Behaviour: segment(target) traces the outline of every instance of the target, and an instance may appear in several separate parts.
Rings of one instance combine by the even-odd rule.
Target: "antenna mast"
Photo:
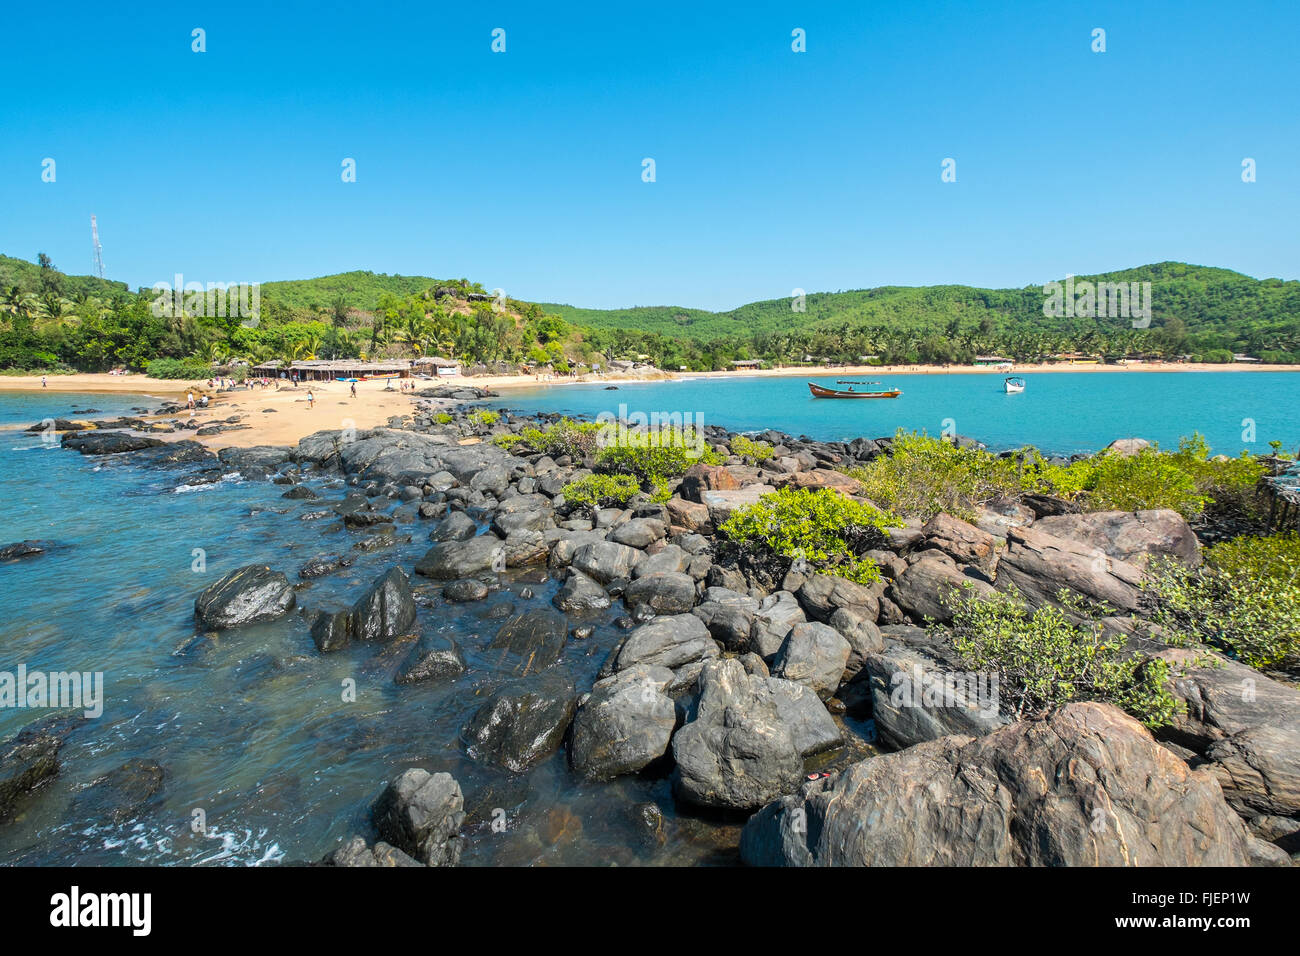
[[[102,256],[102,249],[98,235],[96,217],[92,213],[91,220],[93,250],[93,264],[97,274],[100,279],[104,279],[104,268]]]

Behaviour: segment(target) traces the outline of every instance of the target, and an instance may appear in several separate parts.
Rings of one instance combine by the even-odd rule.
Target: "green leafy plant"
[[[654,489],[656,500],[666,500],[667,481],[682,474],[695,463],[716,465],[724,463],[723,457],[710,449],[702,436],[689,428],[663,428],[650,431],[629,430],[616,425],[607,425],[601,429],[599,437],[600,450],[597,454],[597,468],[605,473],[632,475],[645,487]]]
[[[753,440],[743,435],[736,434],[730,441],[730,451],[753,465],[771,459],[774,453],[773,447],[769,443]]]
[[[565,485],[562,492],[567,502],[592,508],[615,507],[624,507],[641,489],[635,478],[625,475],[591,474]]]
[[[438,412],[433,417],[433,421],[437,424],[444,425],[451,424],[454,420],[451,414],[444,412]]]
[[[1165,629],[1172,643],[1196,642],[1218,648],[1256,669],[1300,670],[1300,534],[1287,533],[1264,536],[1242,536],[1206,549],[1204,565],[1194,569],[1172,560],[1151,563],[1144,580],[1145,597],[1151,604],[1151,619]]]
[[[499,413],[491,410],[483,409],[479,409],[470,413],[467,417],[472,424],[483,427],[490,427],[496,424],[500,419]]]
[[[829,489],[783,489],[761,497],[754,505],[736,509],[718,530],[730,541],[747,549],[773,552],[791,560],[804,559],[818,572],[837,575],[865,585],[880,580],[879,566],[863,553],[881,545],[887,528],[900,526],[901,522],[893,515]]]
[[[215,373],[212,367],[206,362],[188,359],[171,359],[163,358],[150,361],[147,366],[147,373],[151,378],[176,380],[180,379],[199,380],[211,378]]]
[[[1123,638],[1104,638],[1099,624],[1087,620],[1075,624],[1071,619],[1069,598],[1061,596],[1065,609],[1048,605],[1031,611],[1017,596],[996,593],[989,596],[952,601],[953,619],[938,630],[949,638],[968,668],[997,674],[1001,711],[1018,720],[1073,701],[1101,700],[1121,708],[1152,729],[1169,724],[1183,706],[1167,687],[1171,667],[1162,659],[1123,654]]]

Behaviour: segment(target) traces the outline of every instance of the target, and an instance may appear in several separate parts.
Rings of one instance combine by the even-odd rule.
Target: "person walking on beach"
[[[191,410],[195,408],[195,402],[193,392],[189,391],[187,394],[187,408]]]
[[[42,383],[42,388],[46,388],[47,386],[47,378],[44,374],[41,379]]]
[[[352,382],[350,388],[351,397],[355,399],[357,396],[356,382]]]
[[[307,394],[307,401],[309,409],[314,408],[314,397],[313,393],[309,387]]]

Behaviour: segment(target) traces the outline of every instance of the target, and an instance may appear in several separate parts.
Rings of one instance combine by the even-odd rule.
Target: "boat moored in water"
[[[821,398],[866,399],[877,398],[896,398],[902,394],[901,389],[890,389],[878,391],[857,391],[851,387],[847,390],[838,390],[828,388],[809,382],[808,387],[813,398]]]
[[[1026,387],[1026,383],[1024,379],[1019,377],[1009,377],[1004,380],[1004,388],[1006,393],[1011,394],[1019,393],[1024,391]]]

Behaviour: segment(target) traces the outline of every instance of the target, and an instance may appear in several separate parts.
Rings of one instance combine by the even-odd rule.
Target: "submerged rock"
[[[79,794],[76,803],[79,812],[116,823],[122,823],[137,816],[162,789],[165,776],[164,768],[154,761],[135,758],[95,781],[88,789]]]
[[[558,749],[574,713],[577,697],[572,680],[554,672],[524,678],[499,690],[481,706],[462,731],[467,753],[473,758],[496,764],[514,772],[525,771]]]
[[[21,802],[45,786],[59,773],[58,755],[68,735],[83,719],[52,716],[32,723],[23,728],[17,735],[0,745],[0,826],[12,822]]]

